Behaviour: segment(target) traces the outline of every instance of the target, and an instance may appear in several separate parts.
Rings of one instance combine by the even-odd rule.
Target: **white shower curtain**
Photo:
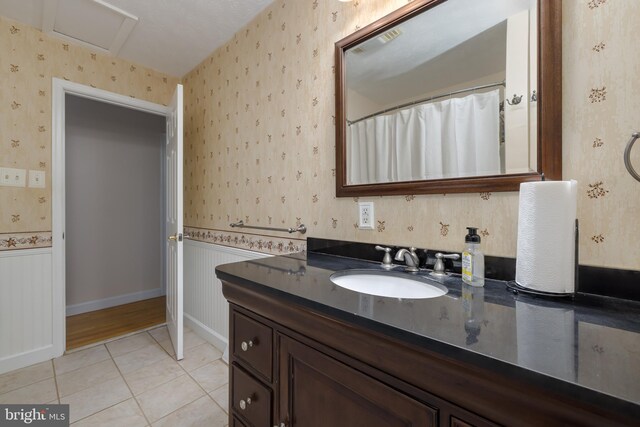
[[[500,174],[499,125],[499,89],[489,92],[420,105],[391,114],[373,117],[350,125],[348,131],[348,184],[359,184],[419,180],[482,175]]]

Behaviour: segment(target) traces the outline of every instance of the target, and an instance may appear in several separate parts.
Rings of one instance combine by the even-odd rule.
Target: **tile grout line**
[[[204,393],[208,396],[208,394],[202,387],[189,373],[175,358],[175,356],[168,353],[156,338],[149,334],[154,341],[170,356],[183,371],[186,375],[190,377],[192,381],[196,383],[198,387],[200,387]],[[179,410],[201,398],[205,396],[199,396],[199,397],[190,402],[186,403],[187,404],[181,406],[173,411],[167,414],[156,421],[157,422],[169,416]],[[179,377],[170,380],[158,386],[154,387],[154,389],[169,382],[174,380]]]
[[[151,426],[151,422],[142,408],[138,399],[131,389],[122,372],[117,364],[113,355],[106,344],[109,342],[116,341],[116,338],[107,342],[99,343],[83,349],[84,350],[102,345],[104,346],[109,358],[64,373],[59,375],[65,375],[90,366],[109,360],[114,364],[118,373],[130,392],[131,396],[134,400],[148,425]],[[155,421],[157,422],[167,417],[189,405],[205,396],[207,396],[222,412],[228,416],[228,412],[217,402],[191,374],[186,368],[176,361],[183,373],[177,377],[158,385],[154,389],[180,377],[185,374],[201,389],[204,394],[185,404]],[[156,345],[159,345],[170,358],[175,361],[175,356],[172,356],[149,331],[163,327],[164,325],[155,326],[146,330],[120,337],[117,339],[121,339],[138,334],[146,333]],[[58,402],[62,402],[57,380],[58,374],[53,359],[51,361]],[[75,423],[105,411],[129,399],[123,400],[92,414],[74,421]],[[194,371],[214,362],[210,361],[192,370]],[[216,391],[224,387],[228,387],[228,382],[211,391]],[[207,344],[212,345],[205,340],[200,345]],[[214,360],[221,360],[220,357]],[[199,347],[197,345],[192,348]],[[123,354],[127,354],[132,351]]]
[[[73,425],[74,424],[105,411],[114,407],[130,399],[125,399],[125,400],[118,402],[115,403],[92,414],[88,415],[87,416],[74,421]],[[106,346],[105,347],[109,355],[109,359],[105,359],[105,361],[110,359],[115,366],[118,373],[129,390],[131,394],[131,398],[134,398],[135,402],[135,398],[124,378],[117,365],[114,360],[112,355],[105,344],[102,344]],[[143,415],[144,418],[145,416],[145,421],[149,422],[145,415],[141,407],[140,410]],[[84,390],[79,390],[82,391],[87,389],[82,389]],[[88,366],[92,366],[94,365],[90,365]],[[110,381],[112,380],[108,380],[106,381]],[[136,403],[137,405],[137,400]],[[71,407],[70,410],[71,412]],[[149,425],[151,424],[146,424]]]
[[[20,386],[16,388],[13,388],[2,393],[0,393],[0,396],[15,392],[22,389],[53,379],[54,379],[54,383],[56,387],[56,395],[58,395],[57,390],[57,384],[55,378],[55,367],[51,376],[34,381]],[[38,364],[34,364],[29,366],[5,373],[4,375],[14,372],[18,370],[28,368]],[[48,362],[53,363],[53,359],[40,363]]]
[[[187,371],[176,359],[176,362],[185,373],[193,382],[204,392],[204,396],[200,396],[192,401],[183,405],[171,412],[162,417],[158,420],[156,422],[161,420],[167,417],[181,409],[202,398],[203,397],[207,396],[216,406],[222,410],[222,412],[228,415],[228,412],[223,409],[210,395],[202,386],[191,374],[189,371]],[[209,362],[199,367],[194,369],[194,371],[203,367],[213,362]],[[198,345],[208,344],[212,345],[205,340],[204,342]],[[153,339],[162,347],[157,339],[152,336]],[[225,386],[223,385],[214,390],[214,391]],[[221,360],[221,356],[214,360]],[[175,361],[175,356],[171,356]],[[199,347],[197,345],[191,348]]]
[[[106,344],[110,343],[99,344],[100,345],[104,345],[105,349],[110,357],[96,362],[64,373],[59,375],[59,376],[63,376],[69,374],[75,373],[79,370],[91,367],[107,361],[111,360],[113,364],[117,369],[119,374],[124,378],[124,377],[120,372],[117,364]],[[125,352],[115,357],[119,357],[139,350],[145,347],[143,347]],[[83,391],[94,386],[96,385],[94,384],[81,389],[73,393],[74,394],[78,392]],[[55,372],[55,364],[53,364],[54,368],[54,376],[58,376]],[[134,335],[130,335],[125,337],[120,338],[118,339],[123,339]],[[98,347],[98,344],[95,345],[88,348]],[[136,334],[141,334],[145,332],[145,331],[141,332],[137,332]],[[59,393],[58,389],[59,400],[62,397]],[[56,380],[56,389],[57,387],[57,378]],[[87,347],[83,350],[87,350]],[[53,362],[53,359],[50,361]]]
[[[221,386],[209,393],[207,393],[209,396],[213,401],[225,414],[229,415],[228,408],[226,411],[210,394],[224,387],[228,388],[229,387],[229,383],[227,381],[227,383]]]
[[[63,373],[59,374],[59,376],[65,375],[87,367],[96,365],[97,364],[105,361],[109,359],[108,358],[102,360],[96,361],[87,365],[79,367]],[[55,359],[60,359],[66,356],[75,353],[71,352],[73,353],[64,354],[61,356],[57,358],[52,359],[52,364]],[[106,350],[106,345],[102,344],[99,344],[104,346]],[[89,347],[91,348],[84,349],[87,350],[94,347]],[[55,362],[54,364],[54,372],[55,370]],[[58,376],[58,373],[54,375]]]
[[[121,401],[107,407],[99,411],[92,414],[86,416],[77,420],[70,424],[75,424],[81,421],[103,412],[116,406],[130,399],[126,399],[126,400]]]
[[[140,404],[138,400],[133,392],[116,362],[111,352],[105,344],[105,346],[118,372],[129,391],[131,395],[143,416],[148,426],[151,426],[151,423],[149,419]],[[150,336],[153,341],[153,338],[147,331],[143,333],[145,333]]]
[[[53,359],[52,358],[50,362],[52,366],[53,377],[58,401],[58,404],[61,404],[61,400],[60,391],[58,387],[57,377],[55,365],[53,361]]]
[[[200,396],[195,399],[177,408],[171,412],[167,414],[155,421],[156,422],[157,422],[169,416],[182,409],[200,399],[204,396]],[[208,396],[208,394],[206,392],[205,395],[206,396]]]
[[[201,384],[192,376],[190,372],[186,371],[186,368],[185,370],[186,372],[189,377],[204,391],[205,395],[209,397],[210,400],[228,416],[228,412],[221,407],[215,399],[211,396],[209,392],[207,392]],[[193,369],[193,371],[195,371],[212,363],[214,362],[212,361],[205,364],[197,368]],[[217,390],[223,387],[225,387],[225,385],[223,385],[213,390],[212,391],[212,392]],[[221,360],[222,360],[222,354],[220,357],[214,360],[214,361]],[[226,384],[228,387],[228,380]],[[207,343],[206,340],[205,343]],[[210,342],[209,345],[211,345]]]
[[[208,392],[207,395],[213,402],[222,412],[228,416],[229,415],[227,411],[222,408],[220,404],[214,399],[213,398]]]
[[[193,400],[179,407],[155,421],[157,422],[163,419],[180,410],[186,406],[200,399],[205,396],[207,396],[219,407],[217,404],[195,378],[193,378],[187,370],[175,359],[175,355],[172,355],[167,352],[157,339],[150,334],[148,330],[146,332],[156,344],[160,346],[170,358],[176,362],[176,363],[184,373],[175,378],[169,380],[157,385],[151,389],[140,394],[142,394],[157,388],[166,384],[186,374],[188,376],[194,381],[199,388],[201,388],[204,393],[204,396],[200,396]],[[149,423],[150,427],[152,424],[147,417],[138,400],[138,396],[136,396],[130,388],[129,388],[135,401],[143,414],[145,418]],[[129,385],[121,372],[123,379],[127,385],[129,387]],[[201,368],[202,366],[206,366],[206,364],[199,367],[195,369]],[[199,345],[207,343],[206,341]],[[120,371],[116,364],[116,366],[119,372]],[[223,410],[224,413],[228,413],[227,412]]]
[[[152,426],[144,411],[140,405],[135,395],[131,389],[120,369],[115,361],[115,359],[105,342],[105,347],[109,355],[109,359],[104,360],[111,360],[114,365],[120,376],[131,393],[131,397],[135,402],[146,421],[148,426]],[[100,413],[112,408],[128,400],[129,398],[122,401],[113,404],[95,413],[74,421],[75,423],[88,418],[92,416]],[[146,333],[149,335],[147,331],[139,331],[139,332],[125,336],[124,336],[119,339],[127,338],[134,335]],[[116,357],[122,356],[134,352],[140,349],[135,349],[137,350],[132,350],[117,356]],[[151,335],[151,339],[155,341],[152,336]],[[101,363],[103,361],[95,363]]]
[[[171,355],[162,345],[156,338],[147,331],[151,337],[153,341],[155,341],[170,357],[175,358],[175,355]],[[166,327],[166,324],[163,326]]]

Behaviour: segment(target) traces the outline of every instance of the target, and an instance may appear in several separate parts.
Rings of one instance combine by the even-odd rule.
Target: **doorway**
[[[77,97],[101,104],[101,108],[124,107],[133,113],[143,112],[158,116],[166,128],[162,154],[156,158],[163,172],[156,194],[165,202],[150,210],[163,212],[163,219],[157,223],[163,225],[146,234],[153,233],[159,246],[155,259],[161,255],[160,292],[166,292],[166,304],[163,300],[169,330],[177,359],[182,359],[182,245],[182,86],[178,84],[171,105],[164,106],[54,78],[53,83],[52,122],[52,133],[53,157],[52,161],[53,247],[53,317],[54,357],[62,355],[67,347],[66,325],[67,321],[67,256],[73,262],[73,252],[82,254],[74,244],[67,245],[67,225],[70,233],[74,233],[73,226],[69,221],[75,213],[68,217],[67,206],[67,158],[66,109],[67,99]],[[97,258],[98,263],[80,275],[70,271],[70,277],[91,277],[92,272],[135,268],[136,253],[128,255],[135,260],[128,265],[123,259],[109,264],[127,245],[132,246],[127,240],[127,217],[119,226],[107,225],[107,237],[102,238],[115,242],[115,246]],[[102,155],[95,156],[103,162],[103,173],[108,175],[96,181],[104,184],[116,173],[123,157]],[[99,205],[102,193],[99,189],[93,192],[88,191],[84,198],[74,204],[84,210],[87,200]],[[95,216],[103,216],[108,220],[110,215],[108,202],[93,212]],[[125,185],[135,186],[144,180],[135,175],[125,180]],[[105,305],[110,306],[118,302],[119,296],[107,296]],[[91,241],[91,235],[76,239],[74,243]],[[99,300],[79,302],[76,306],[85,304],[84,309]],[[134,197],[124,205],[138,203],[138,198]],[[70,299],[83,293],[84,289],[69,295]],[[106,288],[121,286],[107,281]],[[123,317],[112,312],[108,318]],[[94,247],[102,242],[93,240]],[[90,250],[93,246],[87,245],[84,250]],[[139,289],[133,294],[148,291]],[[81,273],[84,266],[80,264]],[[133,278],[126,275],[127,280]]]
[[[164,312],[159,317],[159,309],[163,309],[165,258],[164,254],[165,216],[164,154],[166,143],[166,117],[68,94],[65,100],[65,214],[66,276],[67,351],[75,348],[137,331],[148,325],[152,317],[161,324],[165,323]]]

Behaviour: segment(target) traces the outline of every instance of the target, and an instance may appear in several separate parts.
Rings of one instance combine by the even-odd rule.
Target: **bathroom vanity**
[[[469,288],[456,275],[440,281],[449,290],[445,296],[427,299],[402,299],[372,296],[339,287],[329,280],[333,272],[354,269],[382,270],[379,263],[313,253],[301,253],[219,266],[215,271],[223,283],[223,293],[230,303],[230,426],[492,426],[496,425],[533,426],[571,425],[590,426],[638,425],[640,406],[640,305],[615,299],[557,302],[510,294],[503,282],[488,280],[484,288]]]

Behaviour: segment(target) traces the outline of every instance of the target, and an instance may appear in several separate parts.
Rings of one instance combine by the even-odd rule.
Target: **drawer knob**
[[[254,344],[252,340],[248,341],[249,342],[243,341],[241,344],[241,349],[246,352],[247,350],[248,352],[249,348],[253,347]]]
[[[245,410],[249,404],[250,405],[253,402],[249,396],[248,398],[240,400],[239,405],[241,410]]]

